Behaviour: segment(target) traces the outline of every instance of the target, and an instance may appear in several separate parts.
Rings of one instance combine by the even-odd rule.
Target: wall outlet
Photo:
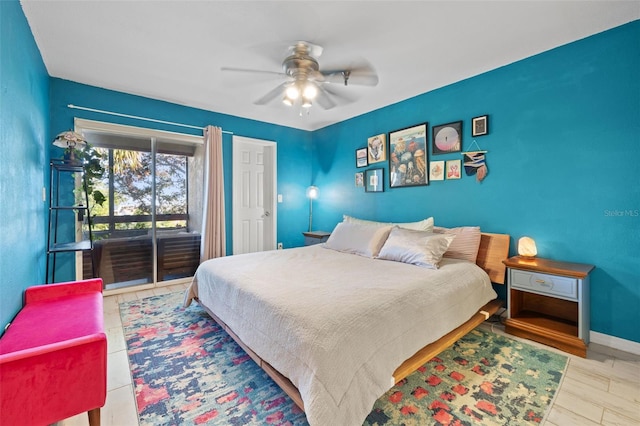
[[[277,249],[280,250],[284,249],[283,248],[283,243],[279,242],[277,245]]]

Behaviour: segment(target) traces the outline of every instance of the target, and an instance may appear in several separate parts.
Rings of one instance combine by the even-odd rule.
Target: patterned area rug
[[[305,415],[221,328],[195,303],[187,309],[181,309],[183,293],[174,293],[120,304],[120,308],[141,425],[307,425]],[[477,328],[390,390],[378,400],[364,425],[533,425],[541,422],[554,397],[567,363],[567,357],[544,350]]]

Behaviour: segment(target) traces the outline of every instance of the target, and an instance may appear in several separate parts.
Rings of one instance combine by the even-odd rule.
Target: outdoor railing
[[[116,224],[150,222],[150,215],[129,215],[110,217],[95,217],[92,221],[94,225],[108,223],[111,230],[98,230],[100,226],[95,226],[94,235],[94,248],[92,252],[85,252],[83,260],[83,272],[86,279],[92,275],[91,260],[92,255],[97,276],[103,279],[105,285],[125,283],[136,284],[153,282],[153,250],[151,228],[113,230]],[[181,228],[156,228],[157,248],[157,280],[159,281],[192,276],[199,264],[200,256],[200,234],[187,231],[186,227]],[[176,215],[156,215],[156,221],[187,221],[188,215]]]

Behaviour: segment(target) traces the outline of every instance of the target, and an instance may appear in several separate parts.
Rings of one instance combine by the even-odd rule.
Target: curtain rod
[[[157,123],[166,124],[188,128],[202,130],[204,129],[202,127],[179,123],[143,117],[102,110],[68,104],[67,107],[73,109],[77,109],[86,111],[99,113],[122,117],[135,119],[149,121]],[[222,130],[222,133],[231,134],[233,136],[234,132]]]

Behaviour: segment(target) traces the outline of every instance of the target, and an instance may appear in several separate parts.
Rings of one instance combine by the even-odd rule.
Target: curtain
[[[201,242],[201,262],[213,258],[226,256],[225,208],[224,199],[224,187],[222,141],[222,128],[207,125],[204,131],[204,140],[206,148],[203,210],[202,237]]]

